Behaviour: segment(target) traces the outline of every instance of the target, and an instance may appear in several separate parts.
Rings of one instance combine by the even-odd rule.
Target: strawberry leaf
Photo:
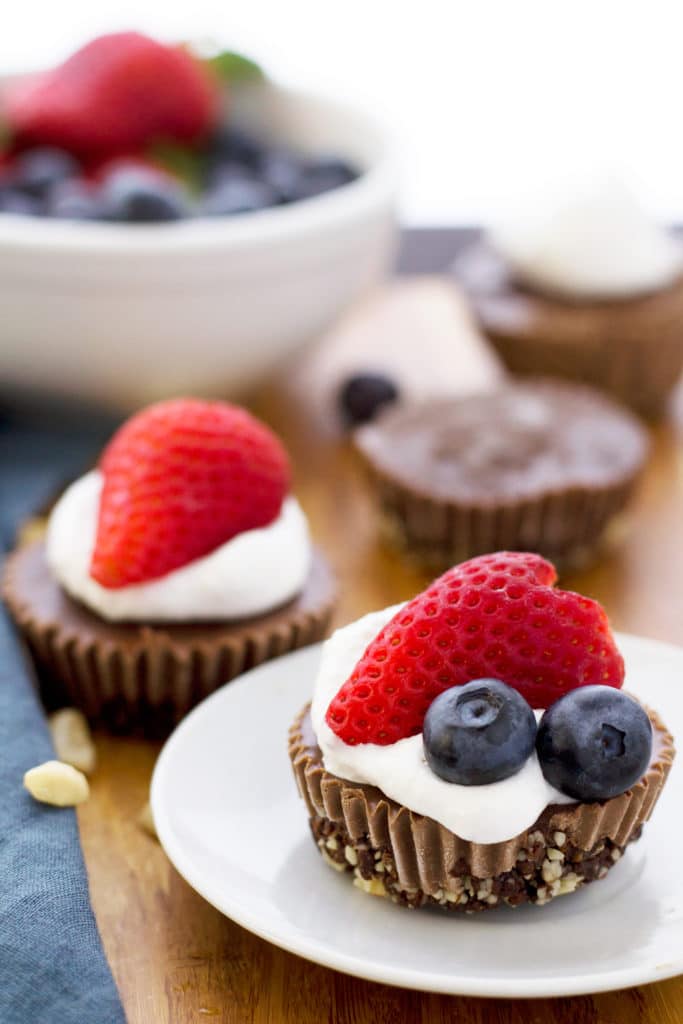
[[[222,81],[228,84],[237,84],[249,81],[255,81],[264,79],[265,75],[260,65],[247,56],[231,50],[224,50],[204,61]]]
[[[182,181],[191,192],[196,193],[201,192],[205,171],[205,157],[201,151],[163,140],[155,143],[150,147],[149,156],[165,170],[172,175]]]

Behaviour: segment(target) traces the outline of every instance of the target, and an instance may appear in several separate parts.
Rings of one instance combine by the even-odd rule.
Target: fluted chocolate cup
[[[118,732],[138,732],[152,736],[164,736],[200,700],[241,673],[275,657],[321,640],[328,629],[336,596],[336,584],[324,557],[316,551],[310,573],[301,593],[284,607],[237,622],[140,624],[107,622],[68,596],[50,572],[42,539],[20,547],[7,560],[4,578],[4,598],[34,660],[44,700],[49,707],[66,703],[81,708],[91,722]]]
[[[523,375],[552,375],[595,385],[649,420],[661,417],[683,369],[683,277],[653,293],[623,298],[599,300],[572,300],[534,290],[515,280],[505,262],[485,243],[477,243],[459,256],[455,271],[466,293],[477,324],[512,373]]]
[[[648,435],[634,415],[594,389],[547,379],[511,382],[487,394],[402,405],[389,410],[355,432],[354,442],[369,474],[379,508],[381,528],[388,540],[426,568],[439,571],[475,556],[499,550],[531,550],[549,558],[562,573],[590,562],[615,530],[640,477],[649,448]]]
[[[647,772],[630,790],[607,801],[549,806],[527,830],[504,842],[484,844],[463,840],[433,819],[415,813],[373,787],[344,780],[327,771],[314,735],[308,705],[297,717],[289,733],[289,753],[297,785],[308,811],[312,835],[325,861],[334,869],[352,874],[355,885],[370,894],[387,897],[410,908],[429,904],[467,913],[529,902],[540,905],[603,877],[621,857],[629,843],[638,838],[657,801],[674,758],[673,739],[655,712],[648,711],[654,734],[653,756]]]

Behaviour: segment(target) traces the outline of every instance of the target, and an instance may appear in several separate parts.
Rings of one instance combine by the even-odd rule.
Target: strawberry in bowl
[[[466,913],[528,902],[541,905],[606,875],[649,818],[673,759],[673,740],[657,715],[623,691],[624,664],[603,609],[594,600],[555,588],[555,567],[536,554],[498,551],[455,566],[407,604],[374,613],[336,632],[325,644],[312,704],[300,713],[290,731],[290,754],[297,784],[307,806],[313,836],[324,858],[338,869],[352,871],[357,887],[410,907],[432,904]]]

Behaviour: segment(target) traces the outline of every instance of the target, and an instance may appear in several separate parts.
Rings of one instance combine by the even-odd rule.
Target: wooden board
[[[190,889],[171,867],[158,844],[139,829],[135,818],[145,802],[158,745],[101,736],[98,740],[99,766],[92,783],[92,798],[78,811],[95,912],[131,1024],[188,1024],[205,1020],[237,1024],[322,1024],[428,1024],[533,1024],[680,1024],[683,1020],[683,978],[622,992],[586,997],[532,1002],[464,999],[403,991],[350,978],[278,950],[221,916]],[[349,365],[348,351],[357,351],[359,364],[381,363],[395,351],[418,350],[420,360],[452,357],[454,389],[464,381],[481,386],[495,371],[468,338],[468,328],[449,288],[440,282],[423,280],[399,285],[377,297],[318,353],[307,357],[259,397],[255,407],[284,437],[296,463],[296,490],[309,517],[316,540],[327,550],[338,572],[342,592],[336,621],[340,624],[367,611],[409,597],[426,584],[426,577],[377,542],[372,504],[362,472],[321,396],[333,393],[336,366]],[[563,582],[604,602],[616,628],[672,641],[680,641],[683,616],[683,455],[680,420],[674,414],[668,424],[653,432],[653,456],[629,519],[627,536],[594,567]],[[392,346],[385,345],[389,323],[394,334]],[[400,371],[410,380],[410,358]]]

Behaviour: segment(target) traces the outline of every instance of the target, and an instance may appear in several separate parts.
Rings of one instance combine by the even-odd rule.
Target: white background
[[[401,162],[404,219],[416,224],[483,221],[514,205],[517,195],[558,168],[618,170],[662,217],[683,220],[683,5],[676,0],[634,2],[610,0],[469,0],[242,0],[46,0],[42,4],[7,0],[0,35],[0,67],[9,70],[50,63],[99,31],[134,27],[176,40],[209,38],[253,54],[279,79],[357,100],[377,112],[397,139]]]

